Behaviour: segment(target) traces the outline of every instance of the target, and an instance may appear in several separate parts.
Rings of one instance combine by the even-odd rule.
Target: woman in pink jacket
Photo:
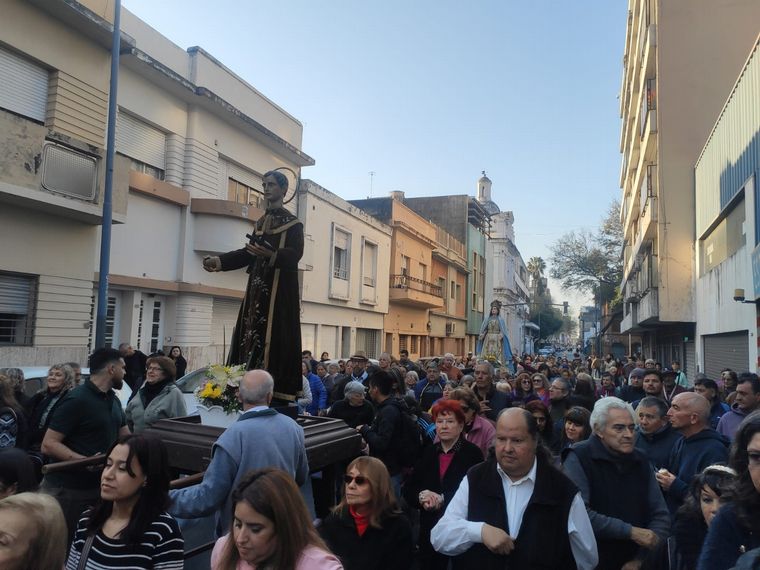
[[[484,459],[487,458],[489,449],[493,446],[493,442],[495,434],[495,428],[492,422],[480,414],[481,409],[480,404],[474,392],[468,388],[459,388],[452,391],[449,397],[451,399],[458,400],[465,415],[465,424],[464,431],[465,439],[479,447],[483,454]]]

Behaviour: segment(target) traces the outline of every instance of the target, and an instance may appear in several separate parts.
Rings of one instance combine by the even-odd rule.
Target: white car
[[[19,367],[22,371],[24,375],[24,391],[30,397],[40,390],[45,388],[49,367]],[[121,389],[113,389],[120,401],[123,408],[125,408],[131,396],[132,392],[131,388],[125,381]],[[89,368],[81,368],[81,374],[82,380],[88,379],[90,375]]]

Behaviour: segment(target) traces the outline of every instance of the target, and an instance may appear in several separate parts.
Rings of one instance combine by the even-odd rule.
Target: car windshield
[[[206,373],[207,369],[205,367],[192,372],[184,376],[177,381],[177,385],[183,393],[192,393],[204,383],[206,379]]]

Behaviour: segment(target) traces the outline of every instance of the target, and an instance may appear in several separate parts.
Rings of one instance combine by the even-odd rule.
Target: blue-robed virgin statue
[[[501,302],[495,299],[491,304],[490,311],[490,315],[483,321],[480,331],[476,348],[476,352],[479,358],[489,360],[498,360],[503,365],[508,367],[513,371],[513,357],[505,323],[500,316]]]

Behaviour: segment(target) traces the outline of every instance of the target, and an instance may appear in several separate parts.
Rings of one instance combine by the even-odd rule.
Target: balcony
[[[644,326],[656,324],[659,320],[659,314],[658,291],[656,288],[651,288],[645,292],[638,304],[638,313],[639,323]]]
[[[417,308],[426,308],[435,309],[442,308],[444,304],[442,289],[440,286],[426,281],[406,275],[390,275],[390,282],[389,301]]]
[[[200,253],[218,254],[243,247],[247,241],[245,235],[250,233],[256,220],[263,214],[263,210],[234,202],[225,200],[193,198],[190,202],[190,210],[193,215],[193,249]]]

